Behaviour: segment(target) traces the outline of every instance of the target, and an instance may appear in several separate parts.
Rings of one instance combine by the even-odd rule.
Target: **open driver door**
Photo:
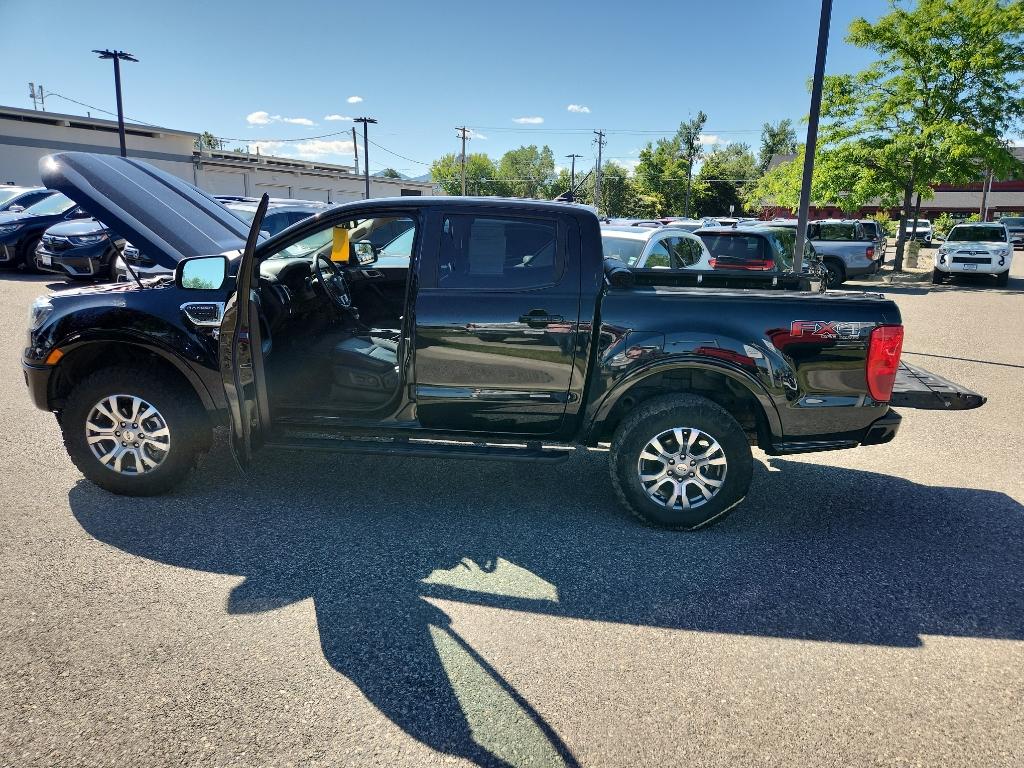
[[[264,193],[257,207],[238,268],[235,292],[227,301],[220,327],[219,348],[220,369],[229,412],[231,450],[239,466],[244,469],[250,465],[253,451],[262,444],[266,430],[270,428],[270,412],[265,375],[263,337],[259,316],[258,279],[256,275],[256,251],[262,224],[269,202],[269,196]]]

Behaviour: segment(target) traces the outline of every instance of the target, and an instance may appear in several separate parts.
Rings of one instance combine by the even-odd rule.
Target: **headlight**
[[[21,226],[21,224],[12,224],[8,225],[0,226],[0,234],[9,234],[14,232],[18,230]]]
[[[35,299],[30,308],[29,326],[31,331],[38,329],[44,323],[46,319],[53,311],[53,306],[48,296],[40,296]]]
[[[84,245],[98,243],[108,238],[106,234],[97,234],[93,235],[72,236],[68,239],[77,244]]]

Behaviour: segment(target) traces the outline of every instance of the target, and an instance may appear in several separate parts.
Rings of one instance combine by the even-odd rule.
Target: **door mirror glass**
[[[355,255],[360,266],[367,266],[377,262],[378,251],[370,240],[363,240],[355,243],[354,248]]]
[[[222,286],[227,273],[227,259],[223,256],[210,256],[208,257],[198,257],[184,260],[177,265],[176,272],[176,283],[180,288],[200,290],[216,290]]]
[[[11,213],[19,213],[25,210],[24,206],[18,205],[16,204],[11,206],[7,210]]]

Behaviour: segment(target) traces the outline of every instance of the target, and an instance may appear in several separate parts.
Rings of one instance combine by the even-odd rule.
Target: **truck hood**
[[[147,163],[129,158],[83,152],[67,152],[44,156],[38,164],[44,186],[64,193],[81,207],[153,258],[173,264],[187,257],[216,254],[243,248],[249,230],[246,224],[216,200],[193,186]]]

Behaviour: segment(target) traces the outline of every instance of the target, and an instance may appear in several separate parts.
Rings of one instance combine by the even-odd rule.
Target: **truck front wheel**
[[[198,402],[181,386],[142,369],[131,367],[112,367],[95,372],[79,383],[69,395],[59,419],[65,445],[71,459],[84,476],[97,485],[116,494],[142,496],[156,495],[168,491],[186,477],[210,442],[210,425]]]
[[[633,514],[650,524],[680,530],[694,530],[716,522],[742,501],[749,487],[752,473],[752,458],[749,444],[742,428],[726,410],[708,399],[693,395],[681,394],[661,396],[643,403],[624,419],[613,438],[610,461],[612,480],[618,497]]]

